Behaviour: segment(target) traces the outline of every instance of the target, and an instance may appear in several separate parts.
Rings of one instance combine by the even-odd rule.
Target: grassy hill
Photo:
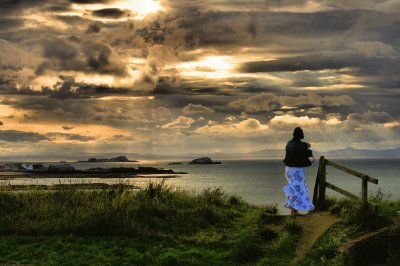
[[[277,210],[274,206],[256,206],[248,204],[236,196],[226,194],[220,189],[209,189],[195,195],[166,186],[162,182],[138,191],[134,191],[121,185],[103,189],[89,189],[67,188],[52,190],[42,190],[14,191],[6,187],[0,188],[0,263],[55,265],[290,265],[295,253],[296,242],[302,231],[302,227],[296,218],[274,216]],[[313,249],[298,265],[333,265],[320,262],[340,262],[340,255],[335,251],[338,245],[353,235],[390,223],[396,208],[400,207],[400,201],[386,205],[381,213],[366,217],[357,215],[358,206],[353,202],[343,201],[333,201],[329,204],[332,211],[343,218],[343,222],[338,225],[319,242],[318,247]]]

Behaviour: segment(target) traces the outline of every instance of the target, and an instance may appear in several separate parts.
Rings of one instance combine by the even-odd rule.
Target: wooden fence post
[[[326,179],[326,164],[324,156],[321,156],[319,162],[320,168],[318,180],[319,190],[318,204],[318,208],[322,208],[322,207],[324,204],[325,200],[326,188],[326,183],[325,185]]]
[[[321,166],[319,163],[318,167],[318,171],[316,177],[313,193],[313,197],[312,201],[314,206],[317,208],[318,206],[318,196],[319,182],[319,178]]]
[[[367,176],[363,176],[362,181],[362,204],[364,207],[368,206],[368,180]]]

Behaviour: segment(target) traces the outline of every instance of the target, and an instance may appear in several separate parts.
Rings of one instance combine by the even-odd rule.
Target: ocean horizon
[[[188,161],[183,161],[179,164],[170,165],[171,162],[176,162],[176,160],[150,160],[135,162],[105,162],[95,163],[67,162],[77,169],[85,169],[99,167],[105,168],[118,167],[130,167],[149,166],[158,168],[171,169],[177,172],[185,172],[189,174],[180,174],[168,175],[166,179],[156,175],[141,176],[133,178],[33,178],[20,176],[5,180],[0,180],[4,184],[35,185],[42,185],[84,183],[122,183],[140,186],[146,185],[150,182],[161,182],[163,179],[166,185],[196,193],[208,188],[221,188],[225,193],[237,195],[250,203],[259,205],[276,204],[281,213],[287,211],[283,207],[285,199],[282,188],[287,183],[284,174],[284,165],[281,159],[244,159],[240,160],[223,160],[222,164],[204,165],[198,165],[188,164]],[[345,166],[378,179],[379,185],[369,183],[368,191],[370,195],[380,189],[386,196],[390,195],[394,198],[400,197],[400,184],[398,174],[400,170],[400,159],[343,159],[335,161]],[[327,166],[327,181],[336,185],[356,195],[361,195],[361,179]],[[318,166],[317,159],[312,166],[306,168],[306,178],[311,198],[313,190]],[[343,196],[327,188],[327,195],[341,197]],[[43,165],[58,164],[63,163],[44,162]]]

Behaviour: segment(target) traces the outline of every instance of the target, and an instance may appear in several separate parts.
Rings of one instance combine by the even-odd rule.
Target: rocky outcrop
[[[33,170],[37,170],[40,169],[38,170],[46,169],[46,167],[42,164],[36,163],[38,164],[33,164]]]
[[[69,165],[52,165],[47,168],[48,169],[30,171],[33,173],[40,174],[75,174],[87,176],[107,176],[111,177],[120,176],[126,176],[126,177],[139,175],[144,174],[164,174],[168,175],[175,174],[188,174],[185,172],[175,172],[170,169],[162,169],[151,167],[140,167],[136,168],[130,167],[125,167],[103,168],[92,168],[84,170],[78,170],[73,167]]]
[[[72,166],[68,164],[65,164],[61,165],[51,165],[44,171],[50,172],[48,173],[61,172],[75,172],[75,168]]]
[[[206,157],[201,157],[203,158],[198,158],[191,161],[189,164],[221,164],[221,162],[215,162],[210,159],[212,158]]]
[[[345,265],[364,266],[369,265],[386,265],[388,254],[389,245],[388,236],[391,228],[386,227],[376,231],[367,233],[355,239],[352,239],[343,244],[339,248],[339,250],[343,255],[344,260],[343,263]],[[397,263],[392,265],[398,265]]]
[[[134,160],[130,160],[125,156],[118,156],[118,157],[107,159],[90,158],[86,161],[77,161],[80,162],[139,162]]]

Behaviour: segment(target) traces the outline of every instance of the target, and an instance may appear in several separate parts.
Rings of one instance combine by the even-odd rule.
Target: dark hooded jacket
[[[308,147],[307,143],[303,142],[298,139],[294,138],[286,144],[286,155],[284,161],[285,165],[291,167],[306,167],[311,165],[311,163],[308,157],[312,157],[312,152]]]

